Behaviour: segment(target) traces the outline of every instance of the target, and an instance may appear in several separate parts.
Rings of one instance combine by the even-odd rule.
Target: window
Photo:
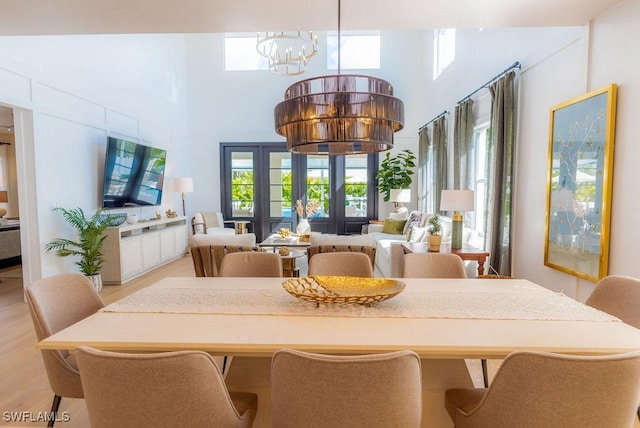
[[[307,176],[306,189],[307,201],[313,200],[319,202],[320,208],[312,217],[329,217],[330,201],[329,158],[328,156],[314,155],[307,155]]]
[[[341,53],[340,65],[341,69],[380,69],[380,34],[377,30],[376,32],[341,32],[341,38],[340,55]],[[338,67],[338,37],[337,32],[330,32],[327,36],[327,68],[335,71]]]
[[[231,177],[232,215],[235,217],[249,217],[253,215],[254,207],[254,168],[253,153],[233,152],[231,162]]]
[[[291,154],[287,152],[271,152],[269,155],[269,184],[270,188],[269,199],[269,205],[270,217],[292,217],[293,206],[292,205],[292,171]]]
[[[345,157],[345,217],[366,217],[367,213],[368,168],[368,161],[366,153],[359,155],[351,155]]]
[[[477,231],[479,237],[484,237],[484,229],[486,209],[486,198],[488,174],[487,162],[488,156],[488,148],[490,137],[490,132],[489,123],[485,123],[475,128],[474,133],[473,149],[474,169],[474,184],[475,208],[474,215],[465,217],[469,220],[469,226]]]
[[[433,76],[433,81],[455,60],[455,39],[456,29],[434,29],[434,56],[433,61],[434,65]]]
[[[225,71],[231,71],[268,70],[268,59],[258,54],[256,50],[256,34],[229,34],[225,35],[225,44],[224,48],[225,64]]]

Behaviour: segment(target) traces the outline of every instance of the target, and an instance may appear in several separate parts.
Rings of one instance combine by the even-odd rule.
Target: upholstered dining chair
[[[640,279],[630,277],[615,275],[610,275],[600,280],[592,293],[585,303],[590,306],[619,318],[626,323],[640,329]]]
[[[277,253],[269,252],[253,251],[255,252],[236,252],[226,254],[223,258],[220,267],[220,276],[229,277],[283,277],[283,271],[282,264],[280,257]]]
[[[443,253],[412,253],[404,255],[402,261],[401,276],[404,278],[466,278],[466,273],[463,260],[458,255]]]
[[[312,245],[306,250],[309,264],[312,256],[321,253],[335,253],[337,252],[342,253],[347,252],[364,253],[369,257],[372,269],[375,267],[375,261],[376,251],[375,247],[369,245],[351,244],[323,244],[315,245],[313,242],[314,238],[312,234],[311,241],[312,239]],[[339,236],[339,238],[351,238],[347,236]]]
[[[573,356],[530,351],[516,351],[503,361],[489,389],[448,389],[445,394],[446,410],[457,428],[473,427],[478,428],[514,427],[525,428],[544,427],[561,428],[632,427],[640,395],[640,352],[603,356]]]
[[[222,260],[226,254],[235,252],[248,251],[255,251],[255,247],[249,246],[223,245],[206,245],[202,246],[195,246],[191,247],[191,254],[196,277],[214,277],[219,276],[219,271]]]
[[[365,253],[351,252],[333,252],[331,253],[319,253],[312,256],[309,260],[308,275],[331,275],[361,277],[373,277],[373,269],[370,262],[370,258]]]
[[[337,356],[316,354],[283,348],[274,354],[271,366],[271,391],[273,426],[277,428],[298,427],[366,428],[405,427],[419,427],[421,422],[422,404],[421,366],[419,356],[412,351],[399,351],[381,354],[352,356]]]
[[[124,427],[148,428],[163,427],[251,427],[257,413],[258,399],[254,393],[228,392],[221,373],[211,356],[202,351],[179,351],[151,354],[131,354],[108,352],[86,347],[79,347],[76,352],[78,365],[80,369],[91,428]]]
[[[610,275],[600,280],[592,293],[587,300],[586,304],[597,309],[610,314],[630,325],[640,329],[640,279],[625,276],[615,275]],[[640,406],[637,410],[638,419],[640,419]]]
[[[42,340],[59,331],[93,314],[103,307],[104,303],[91,283],[84,275],[73,273],[66,273],[53,276],[35,281],[26,288],[26,298],[38,341]],[[83,398],[84,396],[80,377],[76,363],[75,356],[66,351],[56,350],[40,350],[50,385],[54,395],[51,411],[52,417],[47,425],[53,427],[62,397],[75,398]]]

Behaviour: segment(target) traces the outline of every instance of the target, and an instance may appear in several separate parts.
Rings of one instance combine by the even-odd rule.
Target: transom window
[[[433,61],[434,65],[433,76],[433,81],[455,60],[455,43],[456,29],[434,29],[434,57]]]
[[[256,33],[235,33],[225,35],[224,55],[226,71],[245,71],[268,70],[268,59],[258,54],[256,50]]]
[[[341,42],[340,50],[341,58],[340,65],[341,69],[380,69],[380,31],[373,32],[341,32],[340,36]],[[327,69],[332,70],[337,70],[338,66],[338,36],[337,32],[329,32],[327,35]]]

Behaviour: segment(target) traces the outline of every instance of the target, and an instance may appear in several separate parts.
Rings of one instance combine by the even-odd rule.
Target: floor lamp
[[[454,211],[452,218],[452,230],[451,249],[458,249],[462,248],[463,222],[462,211],[474,211],[474,192],[471,190],[442,190],[440,206],[440,211]]]
[[[190,177],[184,177],[182,178],[174,178],[172,183],[174,192],[180,192],[182,197],[183,216],[186,216],[185,201],[185,193],[193,193],[193,179]]]

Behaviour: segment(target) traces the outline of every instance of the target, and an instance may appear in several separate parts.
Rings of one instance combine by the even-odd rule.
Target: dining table
[[[396,296],[370,305],[325,303],[316,304],[293,297],[283,287],[284,281],[304,281],[304,278],[223,278],[168,277],[107,306],[98,312],[38,342],[38,348],[73,350],[82,344],[105,350],[133,353],[161,352],[179,350],[201,350],[216,356],[233,357],[224,374],[228,389],[258,393],[259,410],[254,427],[271,427],[270,394],[270,364],[272,355],[279,349],[291,348],[309,352],[347,355],[377,353],[406,349],[416,352],[421,358],[423,393],[423,427],[452,427],[444,406],[444,393],[447,388],[474,387],[465,359],[501,359],[516,350],[531,350],[580,355],[603,355],[630,352],[640,349],[640,331],[612,316],[587,306],[561,293],[555,292],[524,279],[436,279],[414,278],[390,279],[405,288]]]

